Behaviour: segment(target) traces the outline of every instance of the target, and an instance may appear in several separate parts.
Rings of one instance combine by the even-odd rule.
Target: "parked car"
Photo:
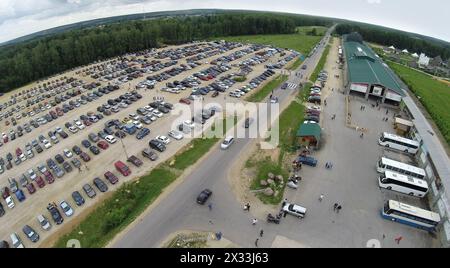
[[[154,149],[160,152],[164,152],[166,150],[166,146],[160,141],[155,139],[151,139],[153,140],[150,140],[149,144],[150,148]]]
[[[127,165],[126,165],[121,161],[117,161],[116,163],[115,161],[115,166],[118,171],[124,176],[127,176],[131,174],[131,171]]]
[[[84,186],[83,184],[83,189],[86,194],[89,198],[94,198],[96,196],[96,192],[95,191],[91,186],[92,185],[86,184]]]
[[[142,166],[143,162],[140,159],[133,155],[131,155],[127,160],[127,162],[129,162],[136,166],[137,167],[138,167]]]
[[[82,206],[85,202],[85,200],[79,192],[80,191],[73,191],[71,195],[73,199],[77,206]]]
[[[13,248],[24,248],[23,242],[22,241],[19,236],[15,233],[12,233],[10,236],[10,238],[12,242]]]
[[[63,199],[60,203],[60,206],[64,214],[68,217],[72,216],[74,213],[74,211],[70,205],[64,200]]]
[[[315,158],[308,156],[301,156],[297,158],[296,161],[300,163],[315,167],[317,164],[317,160]]]
[[[112,184],[114,185],[115,184],[118,182],[118,177],[111,172],[109,171],[107,171],[104,175],[107,180]]]
[[[301,206],[295,204],[287,203],[283,206],[282,210],[283,212],[296,216],[300,218],[304,218],[306,213],[307,209]]]
[[[234,142],[234,137],[232,136],[228,136],[221,144],[221,149],[225,149],[224,150],[229,148]]]
[[[104,181],[97,177],[93,180],[94,185],[98,188],[100,192],[104,192],[108,191],[108,187]]]
[[[143,150],[142,153],[143,156],[146,157],[152,161],[156,161],[158,158],[158,157],[157,153],[152,150],[148,148],[147,148]]]
[[[41,214],[37,216],[37,220],[40,225],[42,229],[47,231],[51,229],[51,224],[46,217]]]
[[[23,230],[24,234],[34,243],[38,242],[40,237],[39,238],[39,234],[32,228],[28,225],[25,225],[22,230]]]

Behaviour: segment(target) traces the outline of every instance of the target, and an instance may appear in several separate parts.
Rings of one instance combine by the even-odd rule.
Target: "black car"
[[[198,204],[202,204],[203,205],[209,198],[212,194],[212,191],[208,189],[204,189],[197,197],[197,202]]]
[[[71,160],[71,162],[76,168],[80,168],[81,164],[81,162],[76,158],[75,158]]]
[[[74,201],[77,205],[78,206],[82,206],[85,202],[85,200],[79,192],[80,191],[75,191],[72,193],[72,197]]]
[[[89,147],[89,149],[94,155],[98,155],[100,152],[101,151],[97,148],[99,147],[97,147],[93,145],[94,146]]]
[[[73,146],[72,150],[75,154],[80,155],[82,151],[80,148],[81,147],[79,147],[75,145],[76,146]]]
[[[142,128],[136,135],[137,140],[138,139],[141,139],[148,135],[149,133],[150,135],[150,129],[146,128]]]
[[[152,161],[156,161],[158,158],[158,157],[157,153],[153,151],[148,148],[147,148],[143,150],[142,153],[143,156],[146,157]]]
[[[67,173],[71,172],[73,169],[71,165],[67,162],[64,162],[62,165],[64,169],[66,172]]]
[[[108,127],[106,127],[106,129],[105,127],[103,131],[106,133],[108,134],[106,135],[112,135],[114,133],[112,129]]]
[[[100,192],[104,192],[108,191],[108,187],[104,181],[97,177],[93,181],[94,185],[97,187]]]
[[[59,211],[57,208],[56,204],[49,204],[47,207],[47,209],[50,213],[53,219],[57,225],[62,224],[64,220]]]
[[[66,132],[62,131],[57,133],[64,139],[65,139],[69,136],[68,135]]]
[[[161,142],[155,139],[152,139],[149,143],[150,148],[157,150],[160,152],[164,152],[166,150],[166,146]]]
[[[63,157],[59,154],[58,153],[55,157],[55,160],[60,164],[61,164],[65,161]]]
[[[126,135],[124,131],[119,130],[117,131],[116,131],[114,135],[119,138],[123,138],[127,136]]]
[[[84,147],[87,148],[91,147],[91,143],[87,140],[84,140],[81,142]]]

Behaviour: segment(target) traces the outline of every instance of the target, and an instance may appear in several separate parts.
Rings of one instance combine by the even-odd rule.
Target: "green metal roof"
[[[380,59],[375,54],[372,50],[362,43],[351,41],[344,41],[344,47],[349,76],[348,78],[351,83],[365,83],[373,85],[374,84],[381,85],[393,91],[402,96],[405,96],[405,94],[396,80],[392,77],[391,73]]]
[[[315,140],[320,140],[321,130],[320,126],[318,124],[314,123],[308,123],[304,124],[301,124],[297,132],[297,137],[313,136],[317,139]]]

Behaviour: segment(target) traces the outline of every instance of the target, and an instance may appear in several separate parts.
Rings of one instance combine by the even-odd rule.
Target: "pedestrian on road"
[[[255,241],[255,247],[258,247],[258,243],[259,239],[258,237]]]
[[[246,211],[249,211],[250,209],[250,205],[248,202],[244,207],[245,212]]]
[[[338,212],[342,209],[341,205],[337,205],[339,206],[336,208],[337,213],[340,213]]]
[[[386,111],[386,116],[388,113],[388,108]]]
[[[258,220],[255,218],[252,220],[252,225],[256,225],[256,224]]]
[[[360,135],[360,138],[363,138],[364,134],[363,131]]]
[[[319,202],[321,202],[323,200],[324,196],[322,193],[319,197]]]
[[[285,198],[282,203],[282,206],[283,208],[286,204],[288,200],[286,199],[288,198]]]
[[[400,242],[403,238],[404,237],[400,236],[394,239],[397,244],[400,244]]]
[[[208,207],[211,212],[212,208],[212,203],[209,203],[208,206]]]
[[[336,210],[339,205],[336,203],[335,203],[333,208],[334,210],[335,212]]]
[[[262,230],[260,230],[260,237],[263,237],[264,231]]]

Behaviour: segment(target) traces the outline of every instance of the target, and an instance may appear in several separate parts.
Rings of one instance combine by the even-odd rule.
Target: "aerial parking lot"
[[[2,226],[0,236],[7,240],[14,231],[26,247],[38,246],[54,233],[77,222],[77,217],[100,202],[106,194],[126,181],[144,175],[153,167],[171,156],[190,141],[189,132],[173,123],[176,116],[169,112],[178,105],[193,105],[193,100],[202,99],[207,102],[223,103],[227,100],[238,102],[242,96],[260,88],[283,66],[296,57],[295,53],[259,45],[247,45],[236,43],[209,42],[205,43],[195,43],[132,54],[82,67],[44,81],[38,82],[1,97],[7,116],[2,118],[1,177],[0,182],[4,198],[11,196],[14,206],[1,202],[6,213],[0,219]],[[41,237],[34,242],[28,240],[20,229],[26,224],[30,225]],[[44,230],[37,218],[41,213],[53,227]],[[58,225],[52,216],[55,206],[60,212],[64,222]],[[197,128],[212,115],[203,114],[203,118],[192,117]],[[264,67],[269,59],[273,66],[268,73]],[[22,192],[26,199],[19,201],[17,194],[12,192]],[[235,76],[246,77],[240,82],[235,82]],[[129,176],[122,168],[130,170]],[[116,161],[122,161],[123,166]]]

